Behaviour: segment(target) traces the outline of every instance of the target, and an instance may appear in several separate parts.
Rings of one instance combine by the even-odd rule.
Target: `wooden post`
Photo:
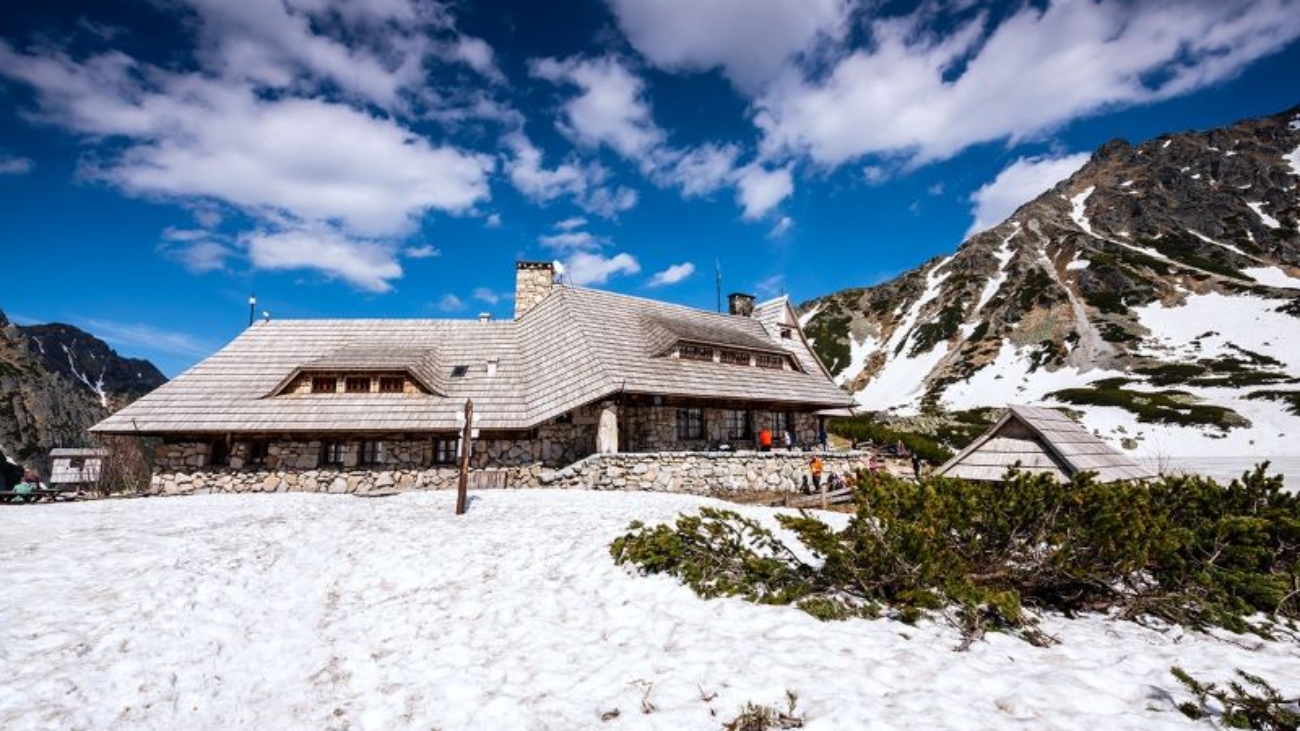
[[[825,511],[828,507],[827,490],[827,484],[828,480],[824,474],[820,480],[820,499],[821,509]]]
[[[464,424],[461,441],[461,458],[456,507],[456,515],[461,515],[466,512],[467,504],[467,498],[468,476],[473,418],[473,409],[472,400],[467,399],[464,414]]]

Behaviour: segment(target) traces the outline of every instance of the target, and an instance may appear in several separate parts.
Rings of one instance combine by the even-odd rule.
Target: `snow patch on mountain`
[[[1300,176],[1300,146],[1296,146],[1298,147],[1290,153],[1284,156],[1292,168],[1292,174],[1295,175]]]
[[[1269,286],[1283,288],[1300,289],[1300,279],[1286,273],[1276,266],[1270,267],[1257,267],[1245,268],[1241,271],[1260,283]]]
[[[1071,218],[1078,224],[1080,228],[1090,235],[1094,233],[1089,220],[1086,215],[1085,205],[1087,200],[1095,190],[1095,186],[1089,186],[1086,190],[1070,199],[1072,208],[1070,214]]]
[[[1001,246],[994,254],[1000,263],[997,274],[988,281],[981,293],[979,299],[971,314],[978,313],[988,303],[1001,287],[1008,277],[1007,267],[1013,256],[1014,252],[1011,246],[1011,241],[1021,230],[1019,222],[1015,222],[1012,232],[1003,238]]]
[[[1123,376],[1122,372],[1098,369],[1091,369],[1086,376],[1077,368],[1065,367],[1052,371],[1040,368],[1035,370],[1029,356],[1029,351],[1004,340],[995,360],[975,373],[968,381],[956,383],[946,390],[942,400],[948,408],[961,410],[997,404],[1026,403],[1040,401],[1049,393],[1105,378]]]
[[[1264,204],[1263,202],[1248,202],[1247,204],[1257,215],[1266,226],[1276,229],[1281,227],[1279,221],[1271,216],[1263,212],[1262,208]]]
[[[1216,240],[1204,235],[1197,231],[1188,228],[1188,233],[1197,238],[1207,243],[1215,245],[1233,252],[1239,255],[1254,259],[1255,258],[1234,245],[1224,243]]]
[[[1286,301],[1248,296],[1230,296],[1212,292],[1205,294],[1189,294],[1182,306],[1167,307],[1157,302],[1133,309],[1142,325],[1151,331],[1151,336],[1144,340],[1141,348],[1143,352],[1164,359],[1185,360],[1221,356],[1240,356],[1239,347],[1271,357],[1285,364],[1288,375],[1300,377],[1300,349],[1293,347],[1300,339],[1300,319],[1276,311]]]

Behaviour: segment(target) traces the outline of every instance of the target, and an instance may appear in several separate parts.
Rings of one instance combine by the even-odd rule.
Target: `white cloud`
[[[778,238],[789,232],[794,226],[794,220],[787,216],[783,216],[778,220],[769,233],[769,238]]]
[[[1079,170],[1091,157],[1089,153],[1079,153],[1060,157],[1020,158],[1005,168],[990,182],[982,186],[971,195],[973,221],[965,236],[969,236],[997,225],[1008,217],[1020,206],[1030,201]]]
[[[240,238],[254,267],[271,270],[290,270],[303,269],[316,270],[329,277],[339,277],[360,288],[376,292],[389,291],[392,287],[390,281],[401,277],[402,269],[396,260],[396,253],[391,242],[357,240],[325,227],[299,229],[258,231],[243,234]]]
[[[515,132],[503,138],[503,145],[513,154],[506,158],[505,167],[510,181],[519,191],[532,200],[543,203],[564,197],[570,198],[582,209],[595,215],[612,217],[635,206],[638,197],[635,191],[621,186],[604,186],[610,173],[600,165],[592,163],[566,162],[552,168],[545,168],[542,152],[524,134]]]
[[[388,281],[401,275],[398,244],[429,212],[466,213],[489,196],[487,177],[495,165],[491,157],[433,144],[390,117],[380,117],[341,103],[279,95],[263,96],[253,87],[199,73],[175,73],[139,63],[116,51],[77,61],[53,51],[38,55],[19,53],[0,40],[0,74],[28,84],[35,92],[37,119],[83,135],[89,145],[111,138],[113,142],[84,172],[134,195],[174,200],[203,211],[219,203],[241,210],[254,220],[255,229],[239,238],[255,268],[311,268],[378,292],[389,288]],[[214,261],[218,250],[207,246],[187,254],[192,261]],[[319,236],[324,248],[316,256],[305,250],[306,241]]]
[[[756,164],[740,170],[737,175],[738,197],[743,209],[743,216],[747,219],[758,219],[776,206],[793,192],[793,181],[790,167],[770,171]]]
[[[625,157],[635,159],[655,150],[663,143],[664,134],[652,120],[648,103],[644,99],[644,83],[616,59],[607,56],[593,59],[541,59],[529,64],[532,75],[557,84],[577,86],[579,94],[565,102],[562,107],[564,117],[556,126],[578,144],[594,147],[606,145]]]
[[[587,251],[597,249],[603,245],[603,241],[589,232],[581,231],[567,231],[563,233],[539,236],[538,241],[542,246],[557,252],[576,251]]]
[[[657,287],[675,284],[682,281],[692,275],[695,271],[695,265],[689,261],[684,263],[672,265],[661,271],[654,274],[648,282],[648,286],[653,287]]]
[[[734,181],[736,163],[741,150],[734,144],[717,145],[709,143],[683,152],[661,175],[664,180],[679,187],[683,194],[688,197],[706,195]]]
[[[564,261],[564,270],[569,281],[580,286],[604,284],[612,275],[633,275],[640,272],[640,265],[634,257],[627,253],[619,253],[611,257],[607,257],[599,253],[581,251],[573,254]]]
[[[496,64],[493,49],[482,39],[466,36],[459,36],[450,47],[449,57],[464,63],[489,80],[498,83],[505,82],[505,77]]]
[[[478,287],[473,290],[472,297],[476,300],[484,302],[491,305],[497,305],[502,299],[501,295],[490,289],[485,287]]]
[[[913,165],[946,158],[971,145],[1001,139],[1017,141],[1038,136],[1069,121],[1104,110],[1167,99],[1231,77],[1255,59],[1279,49],[1300,36],[1300,15],[1293,0],[1245,0],[1241,2],[1095,2],[1088,0],[1059,0],[1042,9],[1028,2],[991,29],[983,13],[941,38],[924,26],[928,5],[909,17],[876,19],[867,27],[871,43],[841,56],[828,71],[811,77],[793,65],[755,101],[755,122],[763,133],[765,155],[805,154],[821,164],[837,165],[868,154],[901,156]]]
[[[761,299],[766,299],[778,296],[784,292],[785,285],[784,280],[784,275],[780,274],[775,274],[758,281],[755,285],[755,295]]]
[[[33,161],[27,158],[6,156],[0,156],[0,175],[22,175],[30,172],[34,167]]]
[[[438,256],[442,253],[432,245],[426,244],[424,245],[407,247],[402,251],[402,255],[411,259],[424,259]]]
[[[160,246],[160,251],[168,258],[178,262],[190,272],[198,274],[225,269],[228,261],[236,255],[236,251],[225,242],[210,238],[185,240]]]
[[[487,216],[483,224],[488,228],[492,229],[499,228],[502,224],[502,219],[501,215],[497,213],[494,213]]]
[[[583,227],[588,223],[587,219],[580,217],[570,217],[554,224],[555,228],[565,231],[571,231]]]
[[[790,56],[804,50],[820,33],[839,38],[846,28],[848,2],[844,0],[607,0],[627,38],[642,55],[658,67],[670,70],[697,71],[721,67],[738,86],[753,89],[774,76]]]
[[[467,304],[457,296],[451,293],[446,293],[434,305],[440,312],[450,313],[461,312],[467,309]]]

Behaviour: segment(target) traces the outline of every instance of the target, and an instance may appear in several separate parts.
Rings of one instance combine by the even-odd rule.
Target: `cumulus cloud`
[[[604,145],[629,158],[636,158],[656,149],[663,142],[664,134],[653,121],[648,102],[644,99],[645,84],[614,58],[606,56],[590,59],[575,58],[562,60],[550,58],[536,60],[529,66],[533,75],[556,84],[574,86],[580,92],[562,104],[563,117],[557,124],[558,128],[577,143],[591,147]]]
[[[755,89],[777,74],[789,57],[805,49],[819,34],[839,39],[846,29],[848,4],[846,0],[607,0],[622,30],[634,47],[651,63],[666,70],[697,71],[720,68],[741,88]]]
[[[338,277],[360,288],[375,292],[386,292],[392,288],[390,281],[401,277],[402,269],[397,260],[393,244],[383,241],[354,239],[326,226],[297,229],[257,231],[247,233],[240,237],[254,266],[261,269],[274,270],[315,270],[328,277]]]
[[[787,167],[775,170],[769,170],[759,165],[750,165],[737,173],[738,198],[743,210],[743,216],[747,219],[758,219],[776,206],[793,192],[793,184],[791,168]]]
[[[605,184],[610,176],[608,170],[598,164],[568,161],[551,168],[545,167],[542,151],[520,132],[508,134],[503,140],[503,146],[512,153],[505,160],[506,173],[514,187],[534,202],[545,203],[561,198],[568,198],[588,213],[608,218],[634,207],[638,199],[636,192],[628,187]]]
[[[457,296],[451,293],[444,294],[434,305],[440,312],[450,313],[461,312],[467,309],[467,304]]]
[[[610,277],[618,275],[633,275],[640,272],[640,263],[629,253],[619,253],[609,257],[597,252],[580,251],[573,254],[564,261],[564,271],[570,282],[578,286],[599,285],[606,283]]]
[[[657,287],[675,284],[680,282],[689,277],[695,272],[695,265],[690,262],[686,262],[669,266],[665,269],[654,274],[648,282],[648,286],[653,287]]]
[[[571,231],[583,227],[588,223],[587,219],[580,217],[571,217],[562,220],[554,224],[555,228],[564,231]]]
[[[34,163],[29,158],[5,156],[0,155],[0,175],[22,175],[31,171],[34,167]]]
[[[601,239],[586,231],[565,231],[561,233],[540,236],[537,241],[543,246],[553,251],[561,252],[585,250],[592,250],[600,248],[604,243]]]
[[[487,287],[479,287],[473,290],[472,297],[476,300],[481,301],[491,305],[496,305],[501,301],[502,297],[501,295]]]
[[[492,157],[430,142],[391,116],[380,116],[323,95],[310,99],[284,94],[263,95],[277,65],[234,65],[231,48],[212,40],[200,55],[220,73],[169,72],[112,50],[77,60],[54,48],[26,54],[0,39],[0,74],[32,88],[36,104],[28,116],[80,135],[91,146],[112,139],[82,172],[133,195],[170,200],[210,212],[214,204],[238,209],[253,220],[253,229],[236,239],[255,268],[310,268],[373,291],[383,291],[403,271],[396,262],[401,242],[430,212],[467,213],[488,196],[487,177],[495,166]],[[168,247],[164,252],[196,272],[223,266],[233,249],[219,245]],[[245,10],[220,10],[199,2],[206,34],[222,22],[239,20]],[[307,54],[324,68],[333,68],[329,48]]]
[[[755,100],[756,123],[764,135],[762,148],[767,155],[798,154],[832,166],[869,154],[904,156],[913,166],[949,157],[972,144],[1003,139],[1014,142],[1038,136],[1071,120],[1107,109],[1167,99],[1231,77],[1252,61],[1300,38],[1300,15],[1294,0],[1107,2],[1060,0],[1044,8],[1028,2],[995,25],[983,12],[941,35],[925,26],[928,5],[906,17],[876,18],[868,26],[871,43],[841,55],[828,71],[813,74],[793,65]]]
[[[997,225],[1007,218],[1020,206],[1030,201],[1079,170],[1090,158],[1090,153],[1079,153],[1058,157],[1020,158],[1005,168],[990,182],[982,186],[971,195],[973,221],[966,235],[968,237]]]
[[[424,259],[439,256],[441,252],[435,247],[428,244],[423,245],[406,247],[402,252],[403,256],[410,259]]]

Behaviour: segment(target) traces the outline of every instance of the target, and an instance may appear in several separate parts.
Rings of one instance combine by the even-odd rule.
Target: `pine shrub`
[[[1037,630],[1027,609],[1063,612],[1112,611],[1127,619],[1151,616],[1194,627],[1221,626],[1237,631],[1267,632],[1254,616],[1300,618],[1300,497],[1284,492],[1280,477],[1268,477],[1263,465],[1226,486],[1202,477],[1169,477],[1148,483],[1098,483],[1086,474],[1061,484],[1049,476],[1010,472],[1001,484],[934,478],[914,482],[863,473],[855,493],[856,511],[845,529],[837,531],[806,512],[776,517],[819,560],[807,563],[769,530],[730,511],[704,508],[698,516],[679,516],[675,526],[635,524],[610,547],[615,560],[647,572],[678,576],[703,597],[737,596],[763,604],[794,604],[822,620],[876,616],[882,609],[907,622],[938,613],[962,630],[968,644],[988,631],[1008,631],[1040,645],[1052,640]]]

